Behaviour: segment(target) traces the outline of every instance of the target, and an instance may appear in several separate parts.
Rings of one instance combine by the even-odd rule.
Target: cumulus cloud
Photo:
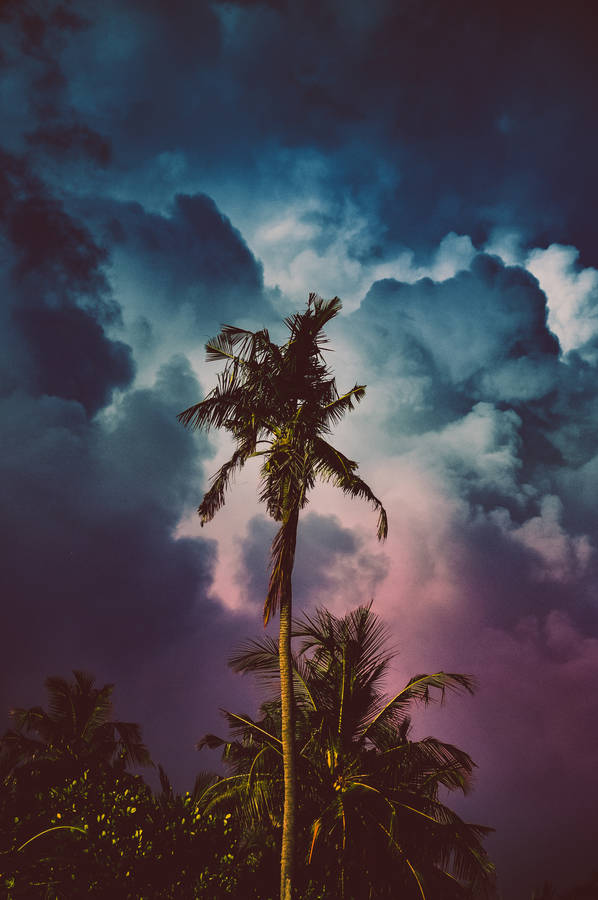
[[[293,592],[298,609],[306,609],[323,605],[344,608],[348,605],[357,605],[371,599],[387,573],[387,561],[384,553],[371,551],[362,537],[352,529],[344,528],[336,515],[308,512],[301,517],[298,534]],[[246,534],[239,542],[241,550],[241,568],[237,576],[240,588],[249,603],[256,609],[261,609],[267,592],[269,551],[278,526],[260,514],[249,521]]]
[[[558,496],[550,495],[541,499],[540,514],[529,519],[510,532],[512,537],[524,547],[537,555],[536,576],[539,581],[576,582],[586,571],[594,550],[587,535],[571,536],[564,531],[561,520],[562,514],[562,502]]]
[[[112,297],[105,273],[106,251],[95,240],[86,225],[68,213],[61,202],[30,170],[26,162],[14,155],[3,154],[4,167],[2,179],[3,204],[0,225],[4,241],[3,252],[9,274],[3,306],[9,341],[14,337],[20,351],[20,377],[36,393],[78,400],[91,415],[109,402],[115,389],[127,387],[132,381],[135,369],[130,348],[124,342],[112,339],[107,332],[108,327],[117,328],[120,321],[120,307]],[[13,376],[8,379],[6,386],[14,385]]]
[[[589,355],[591,361],[596,362],[596,352],[594,348],[598,331],[598,271],[592,267],[580,268],[578,264],[579,252],[576,248],[553,244],[545,250],[535,249],[528,254],[525,267],[536,276],[547,297],[549,326],[558,335],[563,351],[578,350],[584,358]]]
[[[3,459],[4,527],[11,566],[5,573],[4,594],[13,598],[14,614],[9,627],[16,635],[35,607],[44,620],[59,620],[66,635],[78,634],[79,652],[99,642],[98,634],[104,634],[106,654],[118,654],[130,643],[132,653],[142,655],[172,627],[175,633],[193,612],[195,593],[209,590],[214,550],[206,542],[175,541],[172,534],[187,499],[188,486],[201,478],[195,447],[187,434],[177,427],[173,413],[180,389],[193,378],[185,364],[176,362],[162,372],[153,390],[131,391],[105,422],[88,423],[75,401],[15,394],[3,401],[2,415],[7,442]],[[42,628],[35,639],[43,642],[46,631]]]

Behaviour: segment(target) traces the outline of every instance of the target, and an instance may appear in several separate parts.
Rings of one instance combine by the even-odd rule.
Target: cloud
[[[506,897],[524,897],[548,879],[563,887],[579,881],[592,858],[591,839],[595,794],[588,786],[592,784],[593,696],[588,688],[597,676],[598,650],[595,638],[583,635],[562,612],[552,612],[542,619],[528,618],[512,633],[493,628],[469,630],[466,622],[459,621],[460,640],[444,640],[431,650],[426,644],[430,633],[418,632],[419,649],[447,670],[468,671],[478,676],[479,688],[474,698],[447,701],[446,708],[417,714],[418,734],[435,734],[468,748],[477,764],[474,792],[464,800],[455,800],[462,815],[470,820],[492,824],[496,830],[486,843],[497,868],[501,893]],[[407,632],[402,642],[403,656],[408,653],[409,660],[400,663],[408,673],[414,657]],[[530,855],[513,852],[513,843],[533,849]],[[578,778],[582,786],[578,792],[571,783]],[[577,774],[575,780],[569,777],[573,766]],[[396,612],[399,624],[406,618]]]
[[[520,266],[506,266],[495,257],[480,255],[473,259],[470,267],[443,281],[421,280],[410,284],[389,279],[373,284],[358,310],[345,317],[340,339],[361,365],[360,379],[373,383],[364,404],[365,428],[355,433],[351,454],[358,459],[377,458],[377,483],[401,485],[401,489],[381,492],[390,509],[389,553],[393,563],[387,582],[401,593],[413,592],[433,610],[454,608],[479,623],[485,620],[509,629],[528,614],[547,615],[551,609],[564,611],[580,628],[591,630],[595,617],[593,588],[598,522],[580,496],[587,495],[584,463],[590,479],[595,451],[593,365],[574,353],[562,355],[557,338],[548,327],[548,299],[533,276]],[[384,434],[385,451],[372,454],[366,434]],[[413,503],[400,491],[415,490]]]
[[[243,307],[249,307],[251,316],[259,315],[260,300],[265,311],[266,304],[261,295],[263,284],[261,266],[254,258],[240,234],[220,212],[211,198],[201,194],[190,196],[180,194],[175,197],[170,216],[147,212],[138,204],[99,204],[99,212],[106,236],[114,250],[116,269],[125,256],[133,279],[158,289],[158,298],[171,308],[187,303],[193,307],[198,319],[215,318],[214,306],[220,315],[243,315]]]
[[[77,121],[70,123],[60,123],[45,127],[38,127],[27,135],[27,140],[30,146],[42,149],[51,156],[64,162],[65,157],[75,161],[81,156],[105,167],[111,160],[111,146],[109,141],[96,131]]]
[[[7,442],[3,458],[4,526],[11,565],[3,592],[14,601],[12,629],[22,624],[21,612],[32,603],[44,619],[58,618],[67,632],[80,632],[78,653],[98,643],[102,632],[106,654],[117,653],[127,641],[142,655],[156,642],[165,640],[171,624],[175,632],[192,612],[194,595],[209,588],[214,550],[208,542],[174,541],[172,534],[187,500],[187,490],[201,475],[194,443],[175,421],[179,389],[197,387],[185,362],[175,361],[163,370],[153,389],[133,391],[102,422],[88,423],[77,404],[56,398],[13,395],[3,402],[2,415]]]
[[[531,276],[523,269],[505,267],[495,258],[480,254],[473,261],[470,268],[439,284],[425,278],[414,285],[407,285],[390,279],[374,284],[363,301],[356,319],[370,318],[381,329],[404,330],[433,352],[436,360],[453,383],[459,385],[472,378],[481,368],[492,368],[502,361],[532,354],[554,356],[559,352],[558,342],[547,328],[546,299]]]
[[[38,393],[79,401],[91,415],[109,402],[114,389],[128,386],[133,379],[134,369],[130,349],[126,344],[108,340],[97,320],[84,311],[75,307],[53,309],[41,306],[16,309],[14,319],[26,340],[34,360],[33,386]]]
[[[527,243],[544,242],[550,229],[561,241],[569,231],[576,246],[592,256],[587,208],[573,199],[596,188],[593,170],[596,131],[584,97],[597,63],[587,38],[592,24],[587,10],[576,4],[566,22],[552,10],[519,16],[516,30],[505,13],[464,2],[449,17],[441,4],[400,8],[383,3],[365,17],[357,5],[335,2],[324,13],[307,3],[182,5],[180,15],[165,18],[161,4],[106,4],[101,11],[86,1],[76,15],[54,2],[43,15],[16,14],[5,28],[14,82],[10,98],[18,94],[26,102],[6,104],[12,135],[32,133],[32,112],[48,148],[63,128],[80,135],[99,135],[113,147],[108,177],[90,171],[76,175],[81,184],[100,178],[105,189],[121,199],[166,201],[174,189],[208,193],[235,219],[241,193],[251,205],[279,203],[289,186],[286,169],[311,153],[321,156],[329,172],[326,190],[339,204],[348,196],[376,233],[374,247],[390,257],[402,246],[427,255],[449,231],[470,234],[478,247],[495,228],[518,227]],[[164,180],[164,159],[185,160],[184,183]],[[96,156],[100,144],[84,139],[78,143]],[[68,158],[52,177],[67,178]],[[305,186],[298,185],[293,199],[305,199]]]
[[[480,254],[473,259],[470,267],[441,282],[426,277],[412,284],[391,279],[374,282],[357,311],[345,320],[342,339],[358,353],[362,367],[373,373],[377,409],[385,411],[386,425],[398,447],[407,435],[436,431],[468,415],[478,402],[511,407],[529,428],[533,427],[528,412],[555,391],[564,374],[559,366],[559,343],[547,326],[546,298],[533,276],[520,267],[505,267],[497,258]],[[579,388],[579,379],[567,372],[567,393]]]
[[[587,536],[581,535],[572,537],[564,531],[561,523],[562,509],[562,501],[556,496],[545,496],[541,501],[540,515],[533,517],[511,531],[511,536],[523,546],[537,554],[538,560],[536,570],[536,576],[540,581],[575,582],[585,573],[594,550]]]
[[[118,328],[121,308],[113,299],[105,273],[106,251],[95,240],[85,224],[68,213],[61,202],[30,171],[26,163],[12,155],[4,154],[3,202],[0,228],[4,236],[4,255],[9,274],[3,303],[9,343],[15,337],[21,378],[34,393],[78,400],[91,416],[109,402],[115,389],[127,387],[133,380],[135,369],[130,348],[124,343],[107,336],[108,327]],[[7,383],[7,388],[15,384],[12,376]]]
[[[155,358],[154,375],[144,387],[133,387],[135,363],[132,347],[112,337],[128,324],[114,295],[109,253],[96,237],[96,222],[73,215],[31,171],[29,165],[14,155],[5,157],[3,189],[3,335],[7,378],[3,380],[0,413],[4,438],[0,472],[4,549],[10,563],[3,571],[0,589],[9,602],[2,667],[1,705],[39,703],[42,681],[50,673],[67,675],[74,666],[92,670],[102,679],[119,683],[123,715],[137,721],[148,707],[147,684],[155,688],[145,736],[160,759],[170,756],[162,725],[177,718],[181,698],[203,705],[196,680],[210,677],[215,666],[224,670],[218,683],[231,689],[225,662],[233,644],[247,629],[243,616],[229,617],[212,589],[217,548],[212,540],[176,536],[177,525],[203,487],[202,459],[213,452],[206,440],[193,438],[176,422],[176,413],[199,397],[202,391],[185,357],[179,354],[160,366]],[[235,249],[259,288],[259,270],[242,242],[205,197],[196,204],[189,198],[190,229],[221,227],[217,244],[231,271]],[[218,729],[216,708],[211,717],[190,719],[175,755],[178,767],[174,779],[190,782],[199,764],[192,747],[204,727]],[[183,687],[175,682],[185,672],[191,681]],[[142,690],[136,680],[142,671],[146,676]],[[233,255],[226,256],[228,234]]]
[[[598,271],[593,268],[580,268],[577,264],[580,252],[575,248],[553,244],[545,250],[535,249],[528,254],[525,267],[536,276],[547,297],[549,314],[548,319],[549,326],[557,334],[564,352],[578,350],[583,357],[595,362],[596,358],[595,346],[598,329],[597,317],[598,295]]]
[[[387,562],[382,552],[371,552],[363,538],[352,529],[342,527],[337,515],[308,512],[302,516],[298,533],[293,585],[295,602],[301,610],[323,605],[335,606],[340,598],[343,607],[368,602],[387,573]],[[238,576],[239,587],[250,604],[261,610],[267,590],[270,548],[277,529],[276,524],[261,514],[248,521],[246,537],[239,539],[241,550],[241,566]]]

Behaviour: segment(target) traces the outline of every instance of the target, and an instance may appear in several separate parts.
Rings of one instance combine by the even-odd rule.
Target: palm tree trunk
[[[290,567],[285,573],[285,588],[281,598],[279,630],[279,651],[282,718],[281,730],[284,779],[284,800],[281,860],[280,900],[292,900],[294,871],[295,841],[296,783],[294,698],[291,649],[292,595],[291,575],[294,559],[299,509],[295,509],[290,514],[287,525],[289,532]]]

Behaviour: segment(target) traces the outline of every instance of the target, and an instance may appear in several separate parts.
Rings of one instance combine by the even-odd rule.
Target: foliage
[[[340,619],[323,610],[296,623],[294,634],[302,643],[293,660],[295,695],[298,709],[296,731],[299,754],[300,826],[305,879],[301,896],[332,881],[338,885],[338,896],[358,900],[371,897],[463,898],[492,885],[493,868],[480,842],[489,829],[464,822],[439,799],[443,792],[468,789],[474,764],[466,752],[432,737],[411,741],[409,708],[417,702],[426,704],[450,691],[473,691],[473,681],[467,676],[441,672],[413,677],[403,689],[389,698],[380,689],[392,655],[386,649],[386,630],[369,607],[362,607]],[[276,696],[278,685],[277,642],[268,638],[248,643],[230,662],[237,671],[257,673],[272,694],[262,706],[259,720],[226,712],[232,739],[205,736],[201,745],[221,746],[231,775],[211,789],[210,809],[234,805],[241,820],[275,832],[280,826],[281,793],[280,704]]]
[[[11,775],[27,789],[34,783],[38,787],[55,784],[63,779],[79,776],[87,769],[109,769],[122,772],[130,765],[151,765],[149,753],[142,741],[138,724],[112,720],[112,697],[113,685],[108,684],[96,689],[93,676],[75,669],[73,683],[57,676],[47,678],[45,684],[48,695],[48,711],[39,706],[13,709],[10,714],[15,727],[6,731],[0,741],[0,775],[4,777]]]
[[[48,712],[40,707],[12,710],[16,728],[8,730],[0,741],[2,776],[0,799],[0,869],[3,886],[9,898],[59,897],[76,898],[86,894],[115,897],[205,897],[212,900],[233,894],[243,884],[243,897],[252,898],[252,875],[261,863],[261,855],[248,850],[243,862],[230,851],[239,840],[236,823],[226,814],[202,814],[200,797],[216,776],[199,777],[193,794],[176,795],[160,768],[162,792],[156,797],[142,779],[125,771],[128,764],[150,762],[138,724],[111,721],[112,684],[95,689],[93,677],[76,670],[73,684],[57,677],[47,678]]]
[[[545,882],[540,892],[534,891],[530,900],[597,900],[598,896],[598,871],[596,869],[586,881],[580,883],[569,889],[557,892],[549,882]]]
[[[267,329],[255,332],[228,325],[206,344],[207,360],[225,363],[217,384],[204,400],[179,413],[181,423],[194,429],[222,428],[230,432],[235,442],[235,452],[216,474],[198,509],[202,525],[210,521],[225,502],[225,494],[234,476],[250,458],[261,457],[260,500],[265,503],[270,516],[282,525],[272,546],[272,570],[264,611],[265,623],[274,612],[290,583],[294,546],[290,516],[304,508],[317,478],[330,482],[346,493],[372,503],[378,512],[378,537],[387,536],[387,516],[382,504],[357,473],[358,465],[332,446],[325,439],[332,429],[365,396],[365,386],[359,384],[340,396],[323,355],[326,339],[322,330],[341,310],[341,301],[337,297],[327,301],[312,292],[305,312],[292,315],[284,321],[290,333],[288,341],[282,345],[273,344]]]
[[[3,804],[0,828],[2,879],[10,898],[58,897],[74,899],[86,895],[125,898],[202,898],[213,900],[235,893],[240,878],[232,851],[236,828],[229,814],[203,814],[200,807],[200,792],[176,796],[172,792],[155,797],[141,778],[123,774],[105,775],[100,779],[88,770],[80,777],[36,796],[34,805],[25,811],[16,798]]]

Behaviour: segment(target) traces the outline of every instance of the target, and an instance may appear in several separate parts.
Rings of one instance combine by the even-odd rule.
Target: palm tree
[[[202,525],[211,520],[222,505],[233,475],[252,457],[261,457],[260,496],[269,514],[280,526],[272,545],[270,578],[264,608],[264,624],[280,608],[279,636],[284,774],[284,809],[281,854],[281,900],[292,900],[293,844],[296,790],[291,649],[292,579],[299,512],[303,509],[318,477],[332,483],[349,495],[370,501],[378,511],[378,537],[383,540],[387,534],[387,516],[381,503],[357,473],[357,465],[325,440],[334,425],[364,397],[365,387],[359,384],[340,396],[323,356],[324,326],[340,312],[341,302],[337,297],[327,301],[312,293],[309,298],[306,311],[284,319],[290,334],[285,345],[273,344],[267,330],[252,332],[228,325],[206,345],[207,360],[225,363],[217,385],[204,400],[183,411],[178,418],[185,426],[197,429],[223,428],[232,434],[236,447],[231,457],[215,475],[198,509]]]
[[[140,725],[112,720],[112,683],[99,688],[94,687],[94,676],[74,669],[74,681],[69,683],[63,677],[53,676],[47,678],[45,684],[48,694],[48,711],[39,706],[13,709],[10,714],[16,728],[7,730],[0,740],[0,755],[2,775],[14,778],[18,784],[30,778],[55,781],[61,777],[75,777],[83,773],[86,769],[124,771],[128,765],[152,765],[147,748],[142,744]]]
[[[303,640],[293,660],[301,797],[300,825],[308,871],[316,882],[333,881],[339,897],[360,900],[371,897],[442,898],[464,897],[491,884],[493,869],[480,840],[490,829],[464,822],[438,798],[443,791],[468,790],[474,765],[470,757],[459,748],[431,737],[411,741],[409,707],[415,702],[428,703],[450,691],[473,691],[473,682],[469,676],[440,672],[412,677],[402,690],[388,698],[380,689],[393,654],[386,649],[387,630],[366,605],[339,619],[323,609],[295,624],[293,635]],[[224,748],[224,759],[232,770],[232,775],[209,790],[204,798],[213,804],[234,802],[248,821],[276,822],[280,803],[280,701],[272,698],[261,706],[261,719],[225,713],[233,736],[226,741],[209,734],[200,744]],[[257,673],[268,686],[279,689],[277,641],[267,638],[246,644],[230,663],[237,671]]]

